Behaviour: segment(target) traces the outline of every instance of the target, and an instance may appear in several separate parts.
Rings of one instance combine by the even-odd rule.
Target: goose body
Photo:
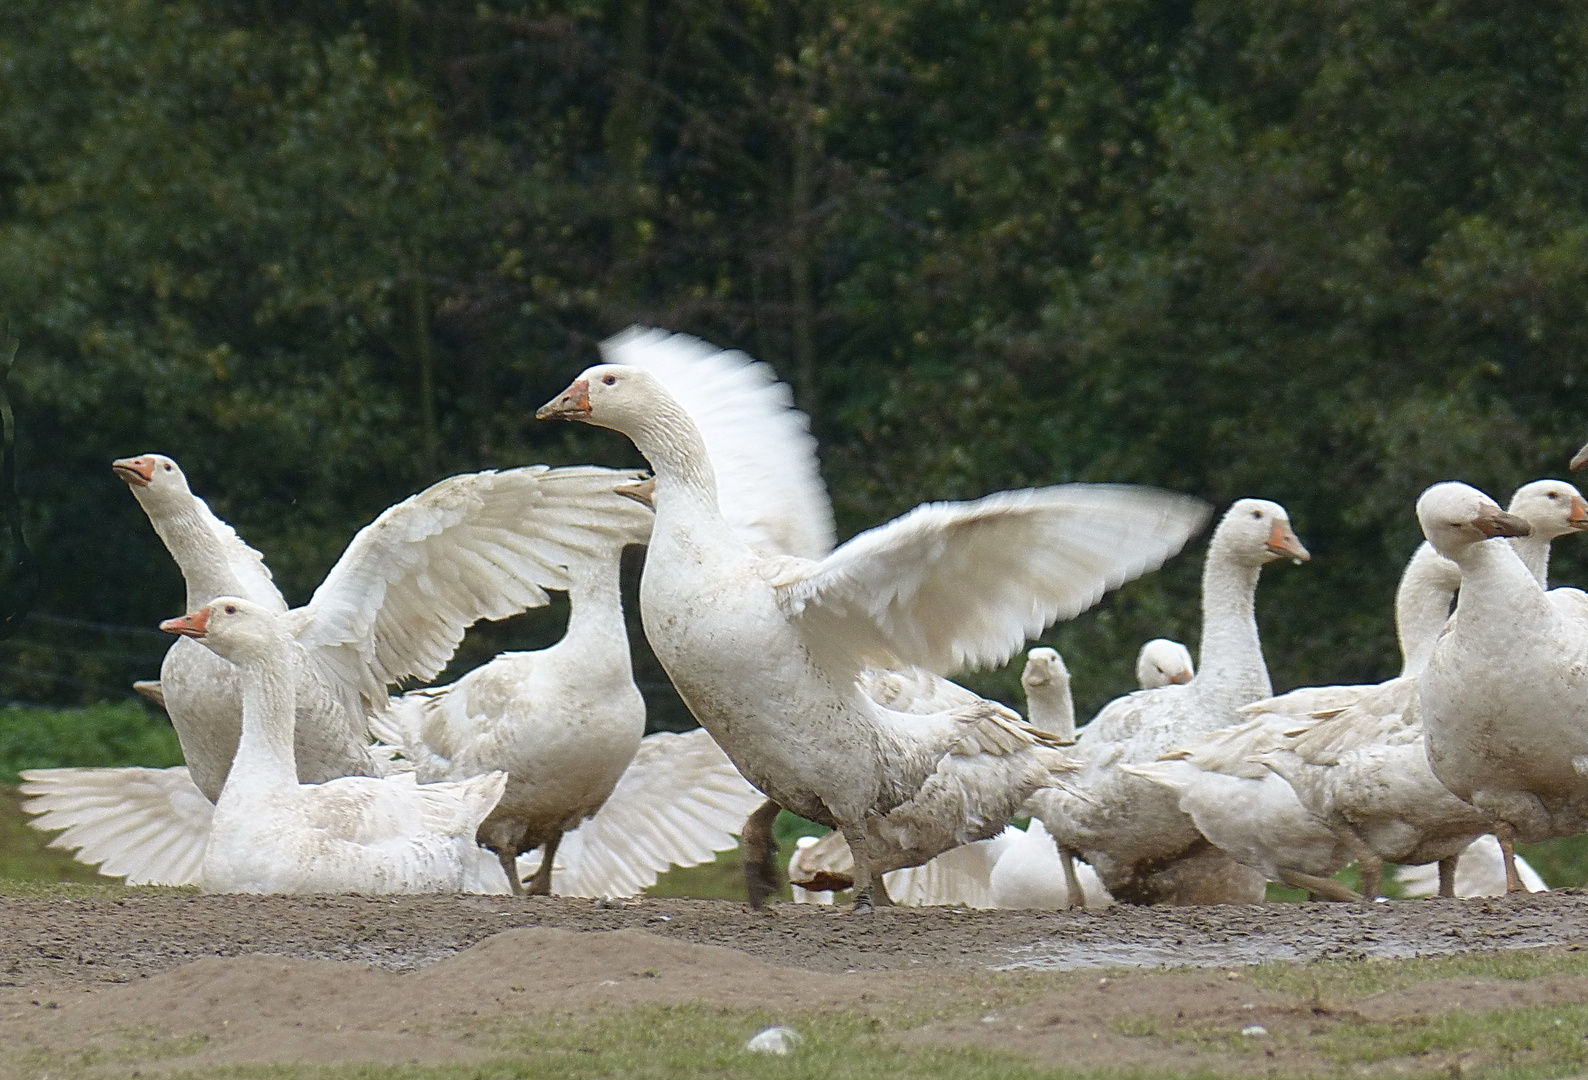
[[[938,674],[968,663],[1000,661],[1049,620],[1088,607],[1105,588],[1162,562],[1200,522],[1200,507],[1173,496],[1115,488],[1065,488],[998,494],[971,504],[934,504],[847,543],[820,561],[764,555],[734,531],[723,517],[711,458],[695,421],[653,375],[633,365],[605,364],[589,369],[538,415],[606,425],[630,437],[656,474],[656,521],[641,587],[642,618],[652,647],[688,706],[750,782],[788,810],[842,830],[856,857],[857,908],[886,900],[880,875],[998,832],[1031,793],[1073,767],[1053,740],[994,703],[982,702],[927,715],[899,713],[871,701],[858,683],[865,668],[919,666]]]
[[[1494,538],[1528,534],[1528,522],[1503,511],[1479,491],[1462,484],[1448,483],[1432,486],[1418,500],[1418,516],[1429,542],[1461,568],[1462,580],[1453,627],[1440,638],[1419,684],[1419,700],[1429,762],[1436,776],[1453,793],[1489,816],[1508,861],[1515,842],[1578,834],[1588,828],[1588,597],[1574,589],[1545,590],[1512,546]],[[1523,888],[1512,867],[1509,877],[1512,892]]]
[[[548,895],[559,882],[583,895],[629,895],[652,883],[659,868],[703,862],[735,844],[734,828],[762,800],[702,731],[683,737],[664,733],[642,741],[647,710],[634,681],[619,584],[621,550],[626,544],[646,542],[650,529],[650,512],[614,493],[612,499],[628,504],[631,519],[624,529],[591,534],[587,549],[568,566],[571,615],[565,637],[549,648],[533,652],[504,653],[450,685],[405,693],[375,724],[382,740],[399,747],[422,781],[459,780],[494,769],[508,773],[504,795],[478,832],[479,843],[496,854],[513,892],[524,892],[517,863],[519,855],[538,849],[541,858],[527,892]],[[631,769],[636,773],[615,806],[557,857],[563,838],[600,813]],[[607,825],[621,818],[622,832]]]
[[[1181,810],[1177,793],[1120,766],[1145,765],[1190,740],[1231,723],[1238,707],[1272,694],[1254,619],[1254,597],[1261,566],[1279,557],[1307,558],[1283,508],[1265,500],[1243,499],[1231,506],[1211,539],[1203,577],[1203,641],[1201,663],[1192,681],[1133,693],[1110,703],[1079,733],[1076,752],[1086,764],[1074,785],[1081,796],[1056,787],[1041,792],[1031,803],[1061,848],[1090,862],[1115,898],[1134,903],[1260,902],[1264,894],[1262,875],[1238,864],[1203,838],[1191,817]]]
[[[381,778],[347,777],[309,786],[298,782],[293,741],[296,683],[292,652],[303,647],[292,639],[282,614],[240,598],[221,597],[187,616],[162,623],[164,629],[200,640],[237,666],[243,706],[242,729],[236,758],[214,809],[200,879],[206,892],[285,893],[373,893],[461,891],[476,831],[503,792],[505,774],[492,772],[460,783],[421,785],[408,773]]]

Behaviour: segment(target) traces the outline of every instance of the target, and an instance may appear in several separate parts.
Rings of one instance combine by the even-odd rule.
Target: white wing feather
[[[454,476],[387,510],[357,535],[305,609],[297,637],[321,665],[330,683],[364,698],[355,715],[385,707],[388,686],[407,678],[431,680],[446,666],[468,626],[481,619],[500,619],[549,602],[545,588],[567,588],[566,565],[614,532],[626,533],[634,544],[647,541],[652,516],[646,508],[613,492],[615,486],[638,479],[642,473],[581,466],[557,469],[532,467]]]
[[[196,885],[199,881],[214,808],[189,778],[188,768],[65,768],[22,771],[23,809],[35,816],[30,825],[43,831],[64,830],[49,846],[76,852],[77,861],[98,866],[101,875],[126,878],[127,884]]]
[[[1107,485],[1065,485],[995,494],[973,502],[926,504],[894,521],[853,538],[820,562],[784,559],[763,563],[783,608],[800,623],[807,641],[835,661],[852,667],[916,665],[943,675],[965,666],[997,666],[1055,621],[1073,617],[1091,606],[1108,590],[1163,564],[1206,522],[1208,507],[1198,499],[1142,487]]]
[[[552,891],[559,895],[598,897],[633,896],[654,883],[663,869],[709,862],[717,852],[735,847],[746,817],[761,804],[765,797],[742,778],[704,728],[681,734],[662,732],[647,736],[608,800],[596,814],[564,836],[558,851]]]
[[[287,604],[276,585],[261,553],[246,544],[230,525],[216,516],[203,499],[194,495],[193,500],[199,516],[207,522],[222,546],[224,559],[243,589],[243,597],[279,613],[287,611]]]
[[[818,469],[817,446],[806,416],[793,408],[792,392],[767,365],[736,351],[725,351],[690,336],[634,326],[601,344],[604,361],[644,368],[684,407],[699,428],[716,474],[720,508],[732,529],[753,547],[765,553],[818,559],[833,549],[835,536],[831,505]]]

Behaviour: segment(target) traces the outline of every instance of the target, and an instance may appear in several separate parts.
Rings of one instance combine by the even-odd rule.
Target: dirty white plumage
[[[381,778],[343,777],[320,784],[299,784],[293,742],[297,677],[290,653],[303,647],[292,638],[284,615],[241,598],[221,597],[188,615],[161,624],[167,630],[195,638],[237,666],[242,699],[242,726],[236,758],[214,808],[200,880],[205,892],[284,893],[384,893],[461,891],[477,828],[501,795],[506,776],[498,771],[457,783],[419,785],[411,772]]]
[[[584,420],[628,434],[655,469],[657,518],[640,594],[647,635],[687,704],[752,783],[795,813],[842,828],[856,855],[858,903],[884,899],[879,875],[996,832],[1034,789],[1072,767],[1046,736],[990,702],[929,716],[907,716],[878,707],[856,683],[864,667],[917,665],[942,673],[966,659],[1000,661],[1021,644],[1027,628],[1082,606],[1108,586],[1159,564],[1200,524],[1204,512],[1194,500],[1133,489],[1062,488],[998,495],[974,503],[934,505],[852,540],[821,561],[765,557],[740,538],[722,516],[710,454],[691,416],[651,375],[638,367],[608,364],[589,369],[540,415]]]

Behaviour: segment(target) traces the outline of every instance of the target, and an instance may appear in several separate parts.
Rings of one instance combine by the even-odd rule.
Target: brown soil
[[[1555,893],[1512,900],[1414,901],[1376,905],[1266,905],[1260,908],[1111,909],[1098,912],[970,912],[945,909],[883,911],[859,918],[841,910],[782,905],[764,914],[724,901],[651,900],[618,902],[480,897],[312,898],[137,895],[84,899],[0,898],[0,1047],[79,1051],[115,1044],[123,1076],[131,1059],[144,1076],[226,1062],[467,1061],[487,1053],[477,1037],[493,1025],[536,1014],[577,1015],[606,1007],[694,1002],[789,1013],[842,1006],[885,1019],[928,1009],[949,1017],[903,1033],[905,1041],[987,1043],[1059,1064],[1153,1065],[1198,1054],[1197,1048],[1119,1034],[1122,1017],[1169,1017],[1173,1023],[1317,1030],[1345,1019],[1394,1019],[1440,1011],[1588,1002],[1588,978],[1559,977],[1522,983],[1483,979],[1441,980],[1335,1008],[1252,987],[1228,967],[1265,959],[1422,955],[1573,944],[1588,938],[1588,909],[1578,894]],[[1218,1067],[1248,1072],[1286,1062],[1279,1056],[1219,1057]],[[1179,972],[1075,972],[1076,967],[1192,965]],[[186,1038],[201,1048],[161,1064],[162,1050]],[[990,975],[987,968],[1008,969],[1071,973]]]

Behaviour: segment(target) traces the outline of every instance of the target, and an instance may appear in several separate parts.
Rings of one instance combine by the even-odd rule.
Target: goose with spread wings
[[[262,559],[193,492],[175,460],[151,453],[114,462],[183,572],[189,612],[222,595],[238,596],[280,615],[296,643],[295,752],[300,779],[310,784],[350,775],[379,776],[391,770],[389,758],[369,738],[369,717],[386,706],[391,683],[431,679],[444,668],[469,625],[481,619],[500,619],[548,602],[547,589],[568,589],[567,569],[595,532],[625,528],[638,508],[612,492],[641,474],[587,466],[554,469],[536,466],[453,476],[386,510],[359,532],[306,606],[289,610]],[[162,665],[161,692],[187,762],[180,770],[32,770],[23,780],[35,828],[69,830],[55,841],[77,847],[87,861],[112,858],[133,883],[191,884],[204,839],[194,795],[213,804],[235,758],[243,707],[235,666],[193,641],[182,637],[169,650]]]
[[[610,427],[631,438],[656,473],[656,520],[641,589],[641,616],[654,650],[689,707],[748,780],[782,806],[842,831],[856,855],[856,909],[888,902],[880,875],[998,832],[1036,789],[1060,782],[1074,766],[1055,740],[996,703],[980,702],[930,715],[905,715],[875,704],[859,687],[865,669],[917,666],[942,675],[968,664],[1000,664],[1051,622],[1079,614],[1109,589],[1161,565],[1205,521],[1206,510],[1197,500],[1142,488],[1077,485],[996,494],[971,503],[924,505],[899,520],[858,536],[820,560],[764,554],[730,527],[723,514],[711,455],[693,418],[651,373],[628,364],[603,364],[589,369],[536,415]]]

